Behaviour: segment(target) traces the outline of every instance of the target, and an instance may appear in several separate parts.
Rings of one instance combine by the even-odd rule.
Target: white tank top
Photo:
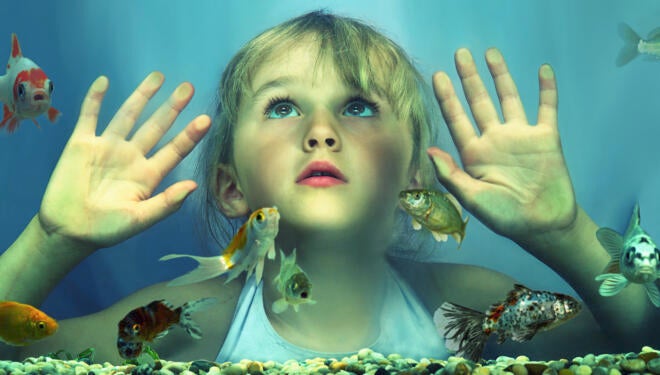
[[[271,360],[282,363],[291,359],[300,361],[310,358],[342,358],[356,353],[354,352],[339,353],[333,352],[321,352],[308,349],[292,344],[281,337],[270,324],[263,305],[262,290],[263,283],[255,284],[254,275],[247,280],[242,290],[229,331],[217,356],[216,362],[230,361],[235,363],[243,359],[262,361]],[[414,359],[427,358],[446,359],[449,355],[435,327],[431,316],[411,289],[391,267],[386,288],[385,299],[381,313],[381,331],[378,337],[369,348],[385,355],[395,353]]]

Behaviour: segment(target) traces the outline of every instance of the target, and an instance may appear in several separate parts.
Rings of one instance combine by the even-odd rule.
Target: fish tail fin
[[[595,281],[603,281],[599,288],[599,295],[607,297],[616,295],[619,293],[626,287],[628,286],[629,282],[626,277],[621,274],[609,273],[605,273],[607,274],[602,274],[595,277]]]
[[[228,264],[222,256],[204,257],[181,254],[170,254],[164,256],[159,259],[161,261],[184,257],[192,258],[198,262],[199,266],[191,271],[170,281],[167,285],[170,286],[178,286],[196,283],[222,275],[232,266]]]
[[[208,307],[208,306],[217,302],[217,299],[213,298],[203,298],[196,300],[187,302],[181,306],[181,310],[179,323],[191,337],[197,339],[201,339],[201,329],[198,324],[193,321],[191,317],[191,313]]]
[[[648,295],[651,301],[655,307],[660,307],[660,292],[654,281],[649,282],[644,284]]]
[[[452,235],[458,244],[457,250],[458,249],[460,249],[461,244],[465,237],[466,226],[468,222],[469,218],[469,215],[462,223],[459,231],[453,234]]]
[[[635,58],[639,54],[638,49],[638,44],[641,38],[630,26],[623,22],[618,24],[618,32],[620,36],[623,40],[624,44],[619,53],[616,60],[616,65],[620,67],[626,64]]]
[[[446,347],[457,354],[473,361],[478,361],[483,351],[488,335],[483,329],[483,322],[485,314],[469,308],[448,302],[445,302],[435,311],[433,319],[439,333],[445,340]]]

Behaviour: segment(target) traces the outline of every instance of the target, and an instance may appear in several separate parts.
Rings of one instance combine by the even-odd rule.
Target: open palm
[[[96,135],[98,115],[108,84],[107,78],[99,77],[91,86],[83,103],[79,119],[48,184],[39,213],[40,223],[46,231],[89,244],[93,248],[111,246],[145,229],[178,209],[187,195],[198,186],[192,181],[179,181],[155,196],[151,195],[162,180],[195,146],[208,130],[210,123],[208,116],[198,116],[168,143],[148,158],[147,155],[171,126],[179,114],[192,98],[194,88],[188,83],[181,84],[164,104],[128,139],[129,135],[144,107],[163,84],[163,76],[159,73],[151,73],[125,102],[100,136]]]
[[[491,49],[485,54],[489,69],[494,80],[502,111],[504,122],[500,121],[495,107],[478,73],[469,51],[463,49],[456,52],[456,65],[470,109],[477,125],[476,130],[464,110],[447,75],[441,72],[434,74],[434,89],[444,117],[459,153],[464,170],[460,169],[449,154],[435,147],[429,148],[428,152],[435,164],[439,181],[473,214],[494,231],[515,240],[536,233],[559,230],[573,223],[577,210],[574,193],[563,155],[557,127],[557,93],[554,75],[550,67],[544,64],[539,71],[540,93],[539,111],[537,124],[530,126],[514,82],[499,51]]]

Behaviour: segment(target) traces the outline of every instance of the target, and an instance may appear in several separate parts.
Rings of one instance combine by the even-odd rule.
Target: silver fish
[[[280,249],[281,268],[279,273],[274,279],[275,284],[282,297],[274,302],[272,306],[273,313],[283,313],[290,305],[298,313],[300,304],[314,304],[317,302],[311,299],[312,284],[306,274],[296,263],[296,250],[294,249],[291,255],[287,257]]]
[[[648,35],[646,39],[642,39],[630,26],[625,23],[620,23],[618,27],[618,33],[623,40],[624,44],[619,53],[616,60],[616,65],[620,67],[626,64],[640,55],[644,55],[653,60],[660,60],[660,27],[653,29]]]
[[[617,294],[631,283],[641,284],[645,286],[647,294],[654,306],[660,307],[660,292],[655,283],[660,276],[660,251],[649,235],[640,227],[640,220],[639,205],[636,203],[625,234],[622,236],[611,228],[601,228],[595,233],[601,245],[608,251],[612,258],[601,275],[596,276],[595,281],[603,281],[599,289],[600,296],[613,296]]]

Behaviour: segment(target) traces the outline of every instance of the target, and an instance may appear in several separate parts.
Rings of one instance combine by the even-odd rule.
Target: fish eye
[[[264,220],[265,217],[263,213],[261,212],[259,212],[256,216],[256,220],[260,222]]]
[[[25,83],[20,83],[17,87],[17,92],[18,96],[20,99],[24,99],[25,97]]]
[[[54,85],[51,80],[50,82],[49,80],[49,88],[48,86],[49,93],[53,94],[52,93],[54,89]]]
[[[140,325],[138,324],[133,324],[131,328],[132,328],[133,333],[137,333],[136,334],[140,332]]]
[[[631,264],[635,255],[636,250],[635,247],[631,247],[626,250],[624,258],[626,263]]]
[[[41,330],[45,329],[46,327],[46,323],[43,321],[39,321],[37,324],[37,328]]]
[[[307,292],[303,292],[300,294],[301,298],[306,299],[308,296]]]

